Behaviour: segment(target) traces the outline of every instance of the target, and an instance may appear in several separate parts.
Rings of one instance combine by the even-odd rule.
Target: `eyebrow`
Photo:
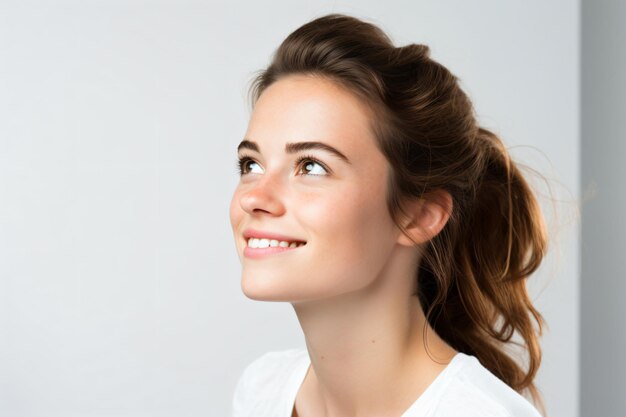
[[[318,149],[326,151],[333,154],[349,164],[352,162],[341,152],[337,149],[323,142],[311,141],[303,141],[305,142],[285,143],[285,152],[290,154],[312,149]],[[245,138],[237,147],[237,152],[243,149],[248,149],[260,153],[259,145],[255,142]]]

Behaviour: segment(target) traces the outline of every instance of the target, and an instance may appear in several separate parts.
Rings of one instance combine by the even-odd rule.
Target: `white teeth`
[[[254,248],[281,247],[288,247],[293,248],[301,246],[305,244],[304,242],[300,243],[283,241],[280,241],[272,239],[272,240],[264,238],[259,239],[257,238],[249,238],[247,243],[250,248]]]

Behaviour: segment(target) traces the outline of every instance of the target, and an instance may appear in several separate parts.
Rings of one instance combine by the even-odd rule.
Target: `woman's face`
[[[243,172],[230,203],[230,220],[242,269],[241,289],[248,298],[259,300],[296,302],[330,297],[362,289],[376,280],[390,256],[396,242],[398,231],[388,214],[385,201],[388,163],[375,144],[375,138],[369,128],[369,113],[356,97],[327,80],[299,75],[282,78],[266,89],[256,103],[245,137],[253,146],[240,146],[239,156],[249,158],[242,166]],[[244,233],[248,228],[286,236],[307,244],[296,248],[277,248],[279,252],[258,256],[263,250],[249,248]],[[321,142],[339,151],[348,161],[330,151],[318,148],[287,152],[286,146],[302,142]],[[255,145],[259,151],[249,149]],[[297,162],[304,155],[307,159]]]

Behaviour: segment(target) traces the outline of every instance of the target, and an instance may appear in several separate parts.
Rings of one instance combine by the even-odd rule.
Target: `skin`
[[[355,96],[331,81],[304,75],[289,75],[267,88],[256,103],[245,136],[259,145],[260,153],[245,149],[238,154],[252,157],[233,194],[229,215],[242,268],[241,289],[247,297],[254,300],[291,302],[303,331],[311,364],[297,396],[293,415],[324,417],[399,416],[421,395],[457,352],[441,339],[426,322],[418,298],[411,296],[422,245],[438,233],[446,223],[452,202],[448,193],[442,191],[414,201],[408,205],[410,216],[403,220],[414,243],[397,228],[386,209],[385,196],[389,164],[378,148],[369,124],[372,114]],[[306,245],[294,251],[257,259],[244,258],[245,240],[241,233],[248,227],[280,233],[307,241]],[[322,141],[338,149],[349,158],[350,164],[324,150],[310,150],[295,154],[284,153],[285,142]],[[324,165],[309,161],[295,165],[297,158],[304,154],[312,156]],[[425,324],[428,353],[424,344],[423,328]]]

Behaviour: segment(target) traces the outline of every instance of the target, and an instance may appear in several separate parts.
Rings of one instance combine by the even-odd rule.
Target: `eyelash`
[[[304,162],[312,162],[316,163],[322,167],[328,174],[331,171],[323,163],[312,156],[308,155],[304,155],[297,159],[294,165],[296,167],[300,166]],[[248,173],[244,172],[244,167],[247,162],[252,161],[256,162],[254,159],[247,156],[243,156],[238,158],[236,162],[236,169],[240,176]],[[313,174],[305,174],[305,175],[321,177],[325,175]]]

